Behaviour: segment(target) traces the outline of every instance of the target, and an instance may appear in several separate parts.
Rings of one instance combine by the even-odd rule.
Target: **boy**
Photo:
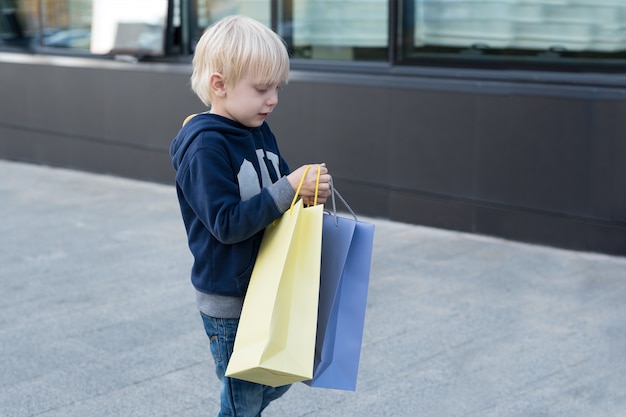
[[[278,103],[278,89],[287,82],[289,67],[288,53],[281,38],[259,22],[242,16],[232,16],[223,19],[208,29],[199,40],[193,60],[192,89],[211,111],[188,118],[169,148],[176,174],[176,188],[190,249],[194,257],[191,280],[196,290],[196,298],[215,363],[216,374],[222,383],[220,416],[256,417],[273,400],[283,395],[290,386],[273,388],[224,376],[233,347],[243,301],[265,227],[289,208],[306,166],[291,172],[281,155],[274,136],[265,120]],[[309,170],[300,193],[306,204],[314,196],[317,168]],[[330,193],[330,175],[322,163],[318,202],[323,204]]]

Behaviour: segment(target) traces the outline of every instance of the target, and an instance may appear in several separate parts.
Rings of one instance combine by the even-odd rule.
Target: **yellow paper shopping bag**
[[[304,206],[302,201],[294,199],[291,208],[274,223],[266,228],[244,301],[232,355],[227,368],[226,376],[272,386],[280,386],[312,378],[316,336],[319,290],[323,205]]]

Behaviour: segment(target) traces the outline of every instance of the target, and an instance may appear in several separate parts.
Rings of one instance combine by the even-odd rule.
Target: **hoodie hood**
[[[233,138],[239,137],[243,138],[249,136],[251,128],[245,126],[233,120],[218,115],[207,113],[200,113],[202,114],[193,115],[187,118],[178,134],[173,140],[170,146],[170,154],[173,166],[178,172],[188,149],[200,133],[213,131],[222,135]]]

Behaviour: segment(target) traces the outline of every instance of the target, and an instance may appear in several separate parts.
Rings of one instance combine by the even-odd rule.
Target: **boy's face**
[[[248,127],[259,127],[267,117],[273,110],[278,103],[278,90],[280,86],[277,84],[269,85],[259,84],[249,77],[245,77],[234,85],[223,85],[223,93],[213,98],[211,109],[211,113],[232,119]]]

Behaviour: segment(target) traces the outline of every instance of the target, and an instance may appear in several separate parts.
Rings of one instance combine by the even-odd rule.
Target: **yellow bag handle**
[[[301,189],[303,185],[304,180],[311,166],[307,166],[303,174],[299,184],[296,191],[290,207],[290,215],[292,211],[298,197]],[[317,205],[318,194],[319,190],[319,185],[321,173],[321,169],[320,165],[317,165],[317,174],[315,190],[314,203],[313,205]]]
[[[316,184],[315,188],[314,201],[313,206],[317,205],[318,196],[319,190],[319,186],[321,174],[321,169],[320,165],[317,165],[317,169]]]

